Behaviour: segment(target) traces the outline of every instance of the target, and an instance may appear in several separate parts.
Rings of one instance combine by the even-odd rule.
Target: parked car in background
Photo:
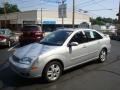
[[[15,51],[13,55],[9,58],[11,68],[17,73],[22,76],[25,77],[29,78],[38,77],[44,77],[48,82],[52,82],[57,80],[59,78],[63,71],[75,66],[94,60],[98,60],[100,62],[104,62],[107,58],[108,53],[109,53],[111,48],[110,39],[108,35],[105,35],[95,30],[89,29],[66,29],[68,28],[64,29],[57,30],[53,32],[45,37],[38,43],[34,43],[20,48]]]
[[[31,43],[40,41],[43,37],[43,33],[44,34],[42,31],[40,26],[34,25],[27,25],[29,26],[25,26],[21,29],[22,33],[20,37],[19,36],[19,41],[20,45],[23,45]]]
[[[0,29],[0,46],[5,45],[9,46],[9,47],[15,43],[16,39],[13,32],[9,29]]]

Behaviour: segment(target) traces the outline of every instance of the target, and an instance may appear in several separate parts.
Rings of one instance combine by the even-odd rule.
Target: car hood
[[[37,59],[39,55],[43,54],[54,49],[58,47],[59,46],[50,46],[37,43],[32,43],[34,44],[30,44],[26,46],[22,47],[18,49],[16,49],[16,52],[15,50],[14,55],[20,59],[28,57],[32,59],[33,60]]]

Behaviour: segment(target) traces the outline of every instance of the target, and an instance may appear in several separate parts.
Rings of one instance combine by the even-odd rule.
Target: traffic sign
[[[58,14],[59,18],[66,18],[68,16],[66,14],[67,4],[61,4],[60,6],[59,4],[58,10]]]

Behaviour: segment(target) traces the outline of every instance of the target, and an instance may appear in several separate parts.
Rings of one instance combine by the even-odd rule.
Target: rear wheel
[[[99,57],[98,61],[101,62],[101,63],[106,61],[107,59],[107,51],[104,49],[102,49],[99,55]]]
[[[57,78],[58,80],[62,72],[62,67],[61,63],[57,62],[58,61],[54,61],[49,63],[48,63],[45,68],[43,72],[43,78],[48,82],[53,82],[57,80]]]

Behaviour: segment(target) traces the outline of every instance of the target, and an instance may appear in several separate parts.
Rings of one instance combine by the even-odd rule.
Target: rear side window
[[[87,40],[87,41],[91,41],[95,40],[95,39],[94,35],[92,31],[87,30],[85,31],[84,32],[86,36]]]
[[[94,31],[87,30],[85,31],[84,32],[86,36],[87,40],[88,41],[92,41],[102,39],[102,36],[98,33]]]
[[[22,29],[22,31],[35,31],[40,30],[41,31],[40,27],[38,26],[24,26]]]
[[[102,36],[96,32],[94,30],[93,33],[95,40],[103,39],[102,38]]]

